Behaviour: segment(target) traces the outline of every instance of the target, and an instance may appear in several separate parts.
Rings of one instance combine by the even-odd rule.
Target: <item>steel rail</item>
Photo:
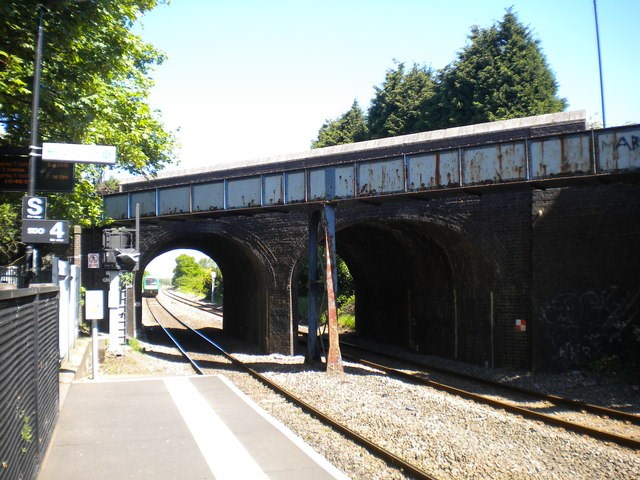
[[[151,299],[147,298],[146,301],[147,309],[150,313],[156,322],[167,336],[168,336],[176,347],[191,365],[198,375],[204,375],[204,372],[194,359],[190,357],[188,353],[179,342],[160,321],[157,315],[156,316],[148,304]],[[167,309],[156,300],[159,305],[166,310]]]
[[[414,465],[408,462],[389,451],[372,442],[346,426],[336,421],[322,412],[245,364],[227,351],[220,345],[178,318],[156,298],[156,302],[163,308],[178,322],[208,343],[234,364],[274,391],[299,407],[304,411],[344,435],[348,438],[366,449],[373,454],[384,460],[389,464],[401,470],[416,479],[423,480],[438,480],[436,478]]]
[[[211,305],[207,305],[200,302],[183,297],[168,289],[163,289],[162,293],[170,298],[192,307],[205,311],[214,315],[221,316],[218,312],[222,307],[217,307],[212,304]]]
[[[640,440],[615,434],[558,418],[553,416],[536,412],[532,410],[507,403],[427,379],[418,375],[408,373],[354,356],[342,353],[344,357],[354,361],[382,371],[388,374],[432,387],[452,394],[514,413],[524,417],[537,420],[572,431],[633,449],[640,450]]]
[[[507,384],[479,377],[469,374],[441,367],[436,367],[401,357],[360,346],[349,342],[345,342],[341,341],[341,346],[347,347],[405,363],[423,370],[436,372],[458,377],[500,389],[511,391],[515,393],[532,396],[549,401],[557,405],[563,405],[620,420],[630,422],[636,425],[640,425],[640,415],[609,408],[555,395],[545,393],[522,387]]]

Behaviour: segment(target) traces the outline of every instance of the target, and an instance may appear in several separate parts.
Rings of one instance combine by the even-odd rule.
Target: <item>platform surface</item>
[[[38,480],[100,479],[151,479],[158,480],[181,479],[303,479],[307,480],[347,478],[280,424],[261,410],[225,378],[220,376],[170,377],[155,379],[74,382],[70,386],[49,447],[38,476]]]

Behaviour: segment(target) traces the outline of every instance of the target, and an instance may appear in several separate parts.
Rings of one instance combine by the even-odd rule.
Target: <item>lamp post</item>
[[[39,144],[38,119],[38,115],[40,100],[40,90],[42,63],[42,54],[44,38],[43,17],[44,19],[44,8],[42,4],[38,5],[38,24],[37,28],[32,95],[31,128],[30,132],[29,161],[28,173],[29,172],[27,195],[31,197],[35,196],[36,190],[37,166],[37,161],[41,154],[42,148]],[[25,260],[24,287],[28,287],[32,279],[38,277],[39,273],[39,262],[37,249],[33,245],[27,244],[25,252]]]
[[[27,196],[32,197],[36,195],[37,168],[38,158],[42,157],[42,148],[39,137],[39,122],[38,115],[40,103],[40,93],[44,36],[44,20],[45,10],[53,6],[64,2],[64,0],[46,0],[38,5],[38,23],[37,27],[32,94],[32,103],[29,156]],[[40,272],[38,252],[34,245],[27,244],[25,251],[25,271],[23,277],[23,287],[28,287],[32,279],[37,278]],[[75,0],[75,3],[81,3],[88,0]]]
[[[595,24],[596,31],[597,49],[598,54],[599,74],[600,86],[602,115],[603,127],[606,127],[606,120],[605,107],[604,94],[603,79],[602,66],[601,53],[599,32],[599,28],[597,10],[597,0],[594,0],[593,3],[594,8]]]
[[[29,168],[28,196],[35,196],[36,184],[37,158],[41,156],[41,146],[39,146],[38,129],[38,114],[40,99],[40,90],[42,63],[42,54],[44,37],[43,26],[44,9],[42,5],[38,6],[38,23],[36,40],[36,44],[32,98],[31,127],[30,141]]]

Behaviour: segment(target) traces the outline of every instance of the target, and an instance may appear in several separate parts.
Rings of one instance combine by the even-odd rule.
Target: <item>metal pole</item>
[[[596,32],[597,46],[598,57],[600,86],[602,115],[603,127],[606,127],[605,102],[604,97],[603,77],[602,66],[601,53],[599,32],[599,28],[597,10],[597,0],[593,0],[594,11]]]
[[[32,92],[32,103],[29,160],[29,174],[27,196],[35,196],[36,189],[37,167],[37,160],[41,155],[41,148],[39,145],[38,122],[38,115],[40,99],[40,86],[44,32],[43,25],[44,9],[41,4],[38,8],[38,24],[36,36],[36,44],[34,66],[34,74]],[[24,287],[28,287],[32,279],[39,277],[38,253],[33,245],[27,245],[25,252],[24,279]]]
[[[96,380],[98,376],[99,367],[98,338],[98,328],[96,319],[91,319],[92,331],[92,379]]]
[[[44,8],[39,5],[38,12],[38,24],[36,40],[36,45],[32,98],[31,126],[29,164],[28,196],[35,196],[36,186],[37,158],[41,156],[41,147],[39,146],[38,117],[40,98],[40,91],[43,45],[44,31],[43,26]]]

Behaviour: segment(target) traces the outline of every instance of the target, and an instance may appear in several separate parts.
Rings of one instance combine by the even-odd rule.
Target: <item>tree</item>
[[[223,286],[223,281],[221,272],[217,265],[210,258],[203,258],[196,262],[194,257],[184,254],[176,256],[176,265],[173,272],[172,285],[176,288],[188,291],[196,294],[205,295],[210,294],[212,286],[211,281],[211,275],[212,271],[216,271],[216,280],[215,289],[221,297]]]
[[[388,70],[381,86],[374,87],[375,93],[364,119],[366,123],[365,138],[357,139],[382,138],[430,130],[561,111],[566,108],[566,100],[557,97],[557,82],[541,50],[539,40],[534,39],[530,29],[519,22],[515,13],[509,8],[501,21],[487,29],[473,27],[469,37],[471,42],[458,56],[456,60],[438,72],[416,64],[407,72],[403,63],[395,62],[395,67]],[[355,141],[350,129],[352,124],[343,120],[355,116],[353,108],[337,120],[324,122],[313,147],[333,145]]]
[[[368,111],[368,129],[371,138],[382,138],[419,132],[429,129],[427,111],[429,103],[433,95],[434,86],[433,75],[430,69],[414,64],[410,71],[405,73],[404,63],[397,63],[397,68],[388,70],[384,82],[381,87],[375,87],[375,94]]]
[[[173,271],[173,285],[178,287],[182,279],[189,278],[198,277],[201,273],[203,269],[195,260],[194,257],[185,254],[181,254],[175,258],[176,265]]]
[[[147,101],[152,83],[149,75],[152,67],[163,62],[165,56],[130,31],[138,16],[155,7],[158,0],[111,0],[98,2],[69,0],[44,11],[45,44],[42,67],[40,129],[42,138],[52,141],[117,145],[119,165],[129,172],[152,175],[172,161],[173,136],[164,130],[157,113],[149,108]],[[5,0],[0,7],[0,119],[6,131],[2,142],[25,146],[29,138],[31,110],[31,94],[38,6],[39,0]]]
[[[327,120],[320,129],[316,140],[312,142],[312,148],[319,148],[361,141],[368,139],[368,135],[365,117],[363,111],[355,99],[350,110],[337,119],[333,120]]]
[[[158,112],[152,111],[147,102],[152,83],[150,70],[164,60],[164,55],[130,31],[134,22],[141,15],[166,0],[50,0],[46,2],[35,0],[4,0],[0,5],[0,145],[29,146],[32,84],[39,5],[45,4],[43,20],[44,41],[39,119],[39,129],[42,140],[52,142],[116,145],[118,153],[118,167],[135,174],[153,175],[173,161],[174,135],[164,129]],[[50,213],[83,225],[100,225],[102,221],[101,199],[96,192],[100,190],[104,175],[103,168],[76,165],[76,191],[72,194],[50,195],[49,200]],[[19,204],[21,194],[0,194],[0,204]],[[1,223],[2,230],[16,226]]]
[[[3,264],[9,263],[9,260],[15,257],[19,248],[16,240],[20,235],[20,229],[17,227],[20,214],[20,210],[17,205],[7,204],[0,204],[0,227],[0,259]]]
[[[519,22],[515,13],[509,8],[501,21],[487,29],[473,27],[469,38],[471,43],[459,54],[457,60],[438,73],[435,92],[431,106],[431,127],[442,128],[562,111],[568,106],[566,100],[557,97],[558,86],[553,73],[550,69],[541,50],[539,40],[534,39],[530,29]]]

